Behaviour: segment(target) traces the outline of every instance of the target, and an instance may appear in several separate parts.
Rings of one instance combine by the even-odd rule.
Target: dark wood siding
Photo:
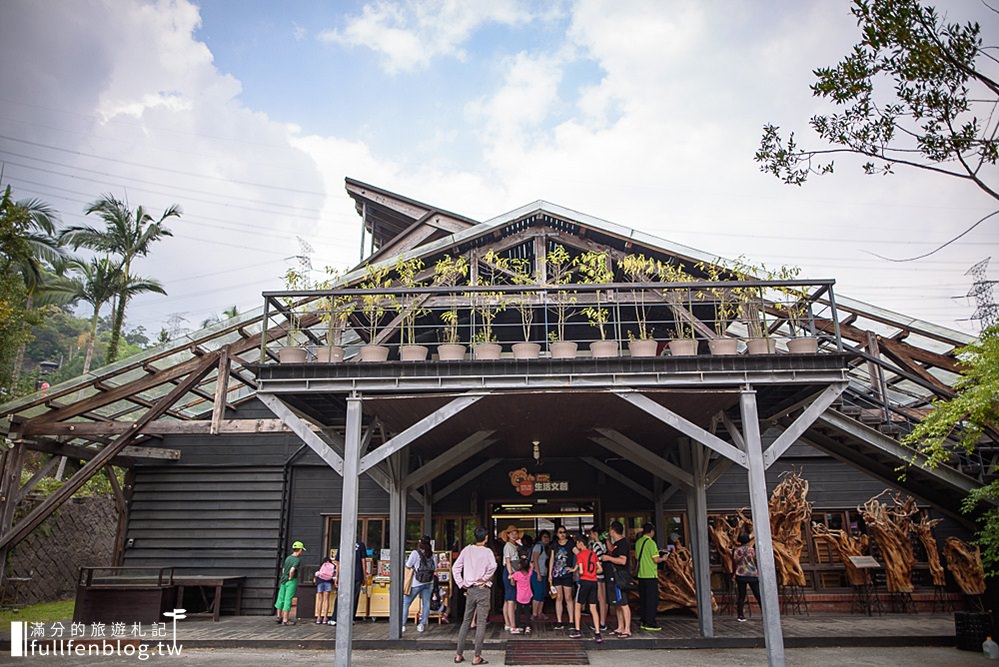
[[[270,614],[272,610],[276,567],[279,560],[284,487],[283,467],[238,466],[216,467],[181,466],[146,467],[138,468],[130,513],[127,537],[135,542],[126,550],[124,564],[130,566],[174,567],[178,573],[191,574],[241,575],[246,577],[241,610],[246,614]]]

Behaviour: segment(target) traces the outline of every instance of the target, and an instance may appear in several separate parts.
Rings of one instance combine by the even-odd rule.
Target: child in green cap
[[[302,553],[306,550],[304,545],[300,540],[292,543],[292,553],[285,558],[280,577],[277,598],[275,605],[277,612],[277,624],[289,625],[288,617],[297,587],[298,579],[298,573],[300,566]]]

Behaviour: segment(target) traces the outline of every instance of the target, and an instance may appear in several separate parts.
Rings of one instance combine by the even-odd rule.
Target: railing
[[[834,322],[834,335],[824,338],[818,352],[842,351],[832,280],[789,280],[668,283],[626,283],[543,285],[435,286],[272,291],[264,293],[264,325],[271,332],[261,343],[261,364],[277,357],[273,348],[290,347],[305,349],[307,360],[325,359],[324,347],[331,344],[344,347],[347,361],[354,359],[363,345],[376,344],[389,348],[389,359],[399,359],[399,348],[409,343],[429,347],[447,343],[475,346],[497,342],[508,355],[514,343],[535,343],[544,355],[551,355],[553,342],[575,341],[583,351],[593,341],[610,341],[623,351],[632,340],[650,339],[662,342],[678,339],[694,341],[700,353],[708,354],[706,341],[733,338],[740,353],[751,339],[764,339],[763,353],[785,353],[790,338],[817,336],[816,321],[820,318]],[[667,354],[662,344],[655,354]]]

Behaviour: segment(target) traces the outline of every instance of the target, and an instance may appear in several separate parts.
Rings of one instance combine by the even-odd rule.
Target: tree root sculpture
[[[958,538],[952,536],[947,538],[943,549],[948,568],[951,572],[962,592],[968,595],[982,595],[985,591],[985,574],[981,559],[980,547],[971,545]]]
[[[666,556],[665,569],[658,572],[659,601],[657,607],[658,611],[663,612],[671,609],[684,608],[697,612],[697,602],[693,560],[690,550],[686,547],[678,544]],[[711,602],[712,610],[717,612],[718,606],[712,594]]]
[[[713,524],[708,526],[709,536],[717,551],[720,558],[725,577],[731,578],[734,574],[733,551],[737,544],[738,535],[744,532],[748,534],[752,534],[752,521],[744,513],[744,509],[740,509],[735,515],[719,516],[715,518]]]
[[[913,498],[894,493],[887,489],[857,508],[864,518],[869,533],[879,548],[885,566],[887,590],[891,593],[911,593],[913,589],[912,572],[915,560],[911,537],[914,532],[912,518],[919,512]],[[886,494],[890,494],[891,506],[878,500]]]
[[[820,540],[827,543],[834,549],[845,568],[848,581],[851,586],[861,586],[870,583],[869,571],[861,569],[854,566],[849,557],[866,555],[869,545],[869,537],[864,534],[853,536],[844,530],[830,529],[824,524],[812,522],[812,533],[816,540]]]
[[[933,528],[940,523],[943,519],[930,519],[925,511],[921,513],[919,522],[914,524],[914,529],[924,547],[927,554],[928,563],[933,583],[937,587],[944,587],[946,583],[945,571],[940,558],[937,542],[932,532]]]
[[[783,478],[774,489],[769,500],[769,508],[775,564],[779,582],[784,586],[795,586],[802,587],[806,585],[806,577],[800,563],[801,553],[804,546],[803,525],[811,519],[812,505],[806,500],[810,484],[801,476],[800,472],[791,471],[782,474]]]

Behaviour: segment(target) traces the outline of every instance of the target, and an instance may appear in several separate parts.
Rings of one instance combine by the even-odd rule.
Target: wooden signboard
[[[873,569],[883,567],[871,556],[849,556],[848,558],[853,566],[859,569]]]

